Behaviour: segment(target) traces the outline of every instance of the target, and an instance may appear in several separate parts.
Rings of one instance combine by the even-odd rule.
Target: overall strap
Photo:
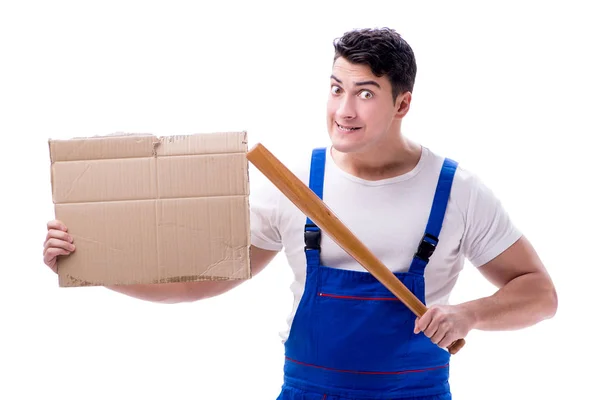
[[[439,235],[442,227],[455,173],[457,168],[457,162],[447,158],[444,161],[440,174],[428,221],[424,235],[413,258],[409,272],[423,275],[430,258],[434,252],[439,240]]]
[[[321,232],[320,228],[316,226],[311,219],[307,217],[304,234],[305,246],[305,251],[308,267],[318,267],[320,264],[320,254]],[[310,172],[309,188],[321,199],[323,198],[323,187],[326,153],[326,148],[315,148],[312,153]]]

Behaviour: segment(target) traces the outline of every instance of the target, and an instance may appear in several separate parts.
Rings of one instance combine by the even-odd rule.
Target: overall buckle
[[[430,258],[434,252],[439,240],[439,239],[431,234],[425,233],[421,240],[417,250],[414,256],[419,258],[427,262],[428,262]]]
[[[305,250],[320,250],[321,234],[321,230],[314,224],[306,224],[305,227],[304,237],[305,245]]]

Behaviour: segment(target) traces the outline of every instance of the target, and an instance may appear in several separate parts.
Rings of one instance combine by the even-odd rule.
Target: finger
[[[60,248],[68,251],[71,252],[75,250],[75,246],[73,244],[63,240],[52,238],[48,240],[47,240],[44,246],[44,250],[46,251],[52,248]]]
[[[62,240],[68,242],[72,243],[73,239],[71,235],[64,231],[55,229],[49,229],[46,238],[46,243],[49,239],[54,238]]]
[[[453,343],[456,341],[456,338],[448,332],[444,337],[443,339],[439,341],[438,346],[442,348],[447,348]]]
[[[415,333],[418,333],[427,329],[433,320],[438,311],[434,308],[429,308],[419,319],[417,323],[416,321],[416,329]]]
[[[447,335],[447,331],[440,325],[436,331],[430,338],[430,339],[434,344],[438,344],[441,340],[443,340],[446,335]]]
[[[59,220],[52,220],[47,223],[47,227],[50,231],[50,229],[54,229],[64,231],[66,232],[67,231],[67,227]]]
[[[51,263],[52,265],[54,259],[55,259],[60,255],[69,255],[70,253],[69,251],[61,248],[50,248],[50,249],[44,252],[44,261],[47,265],[51,266]]]
[[[428,338],[432,338],[436,333],[439,329],[439,325],[435,319],[431,321],[431,322],[423,332]]]

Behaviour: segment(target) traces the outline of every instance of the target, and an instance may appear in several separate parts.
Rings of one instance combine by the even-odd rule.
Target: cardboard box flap
[[[114,136],[58,141],[50,141],[52,165],[52,194],[55,204],[107,201],[123,201],[149,199],[247,195],[249,191],[246,171],[248,167],[246,157],[247,141],[245,132],[227,132],[223,133],[163,137],[149,136]]]
[[[79,138],[67,140],[49,140],[51,162],[132,158],[138,157],[169,156],[204,154],[232,153],[236,152],[243,153],[247,152],[247,132],[219,132],[209,134],[164,136],[160,137],[147,134],[111,135],[86,138]]]

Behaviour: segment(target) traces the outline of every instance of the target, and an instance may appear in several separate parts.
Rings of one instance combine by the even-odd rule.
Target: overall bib
[[[278,400],[336,400],[377,399],[384,400],[405,399],[450,400],[449,373],[450,353],[432,343],[423,333],[414,334],[415,315],[370,273],[336,269],[321,264],[320,255],[321,230],[307,217],[305,229],[305,248],[307,271],[304,292],[292,322],[289,336],[285,344],[284,383]],[[424,270],[437,244],[457,164],[453,160],[446,159],[441,170],[426,230],[408,271],[394,274],[425,304]],[[326,148],[317,148],[312,153],[309,188],[322,198]]]

